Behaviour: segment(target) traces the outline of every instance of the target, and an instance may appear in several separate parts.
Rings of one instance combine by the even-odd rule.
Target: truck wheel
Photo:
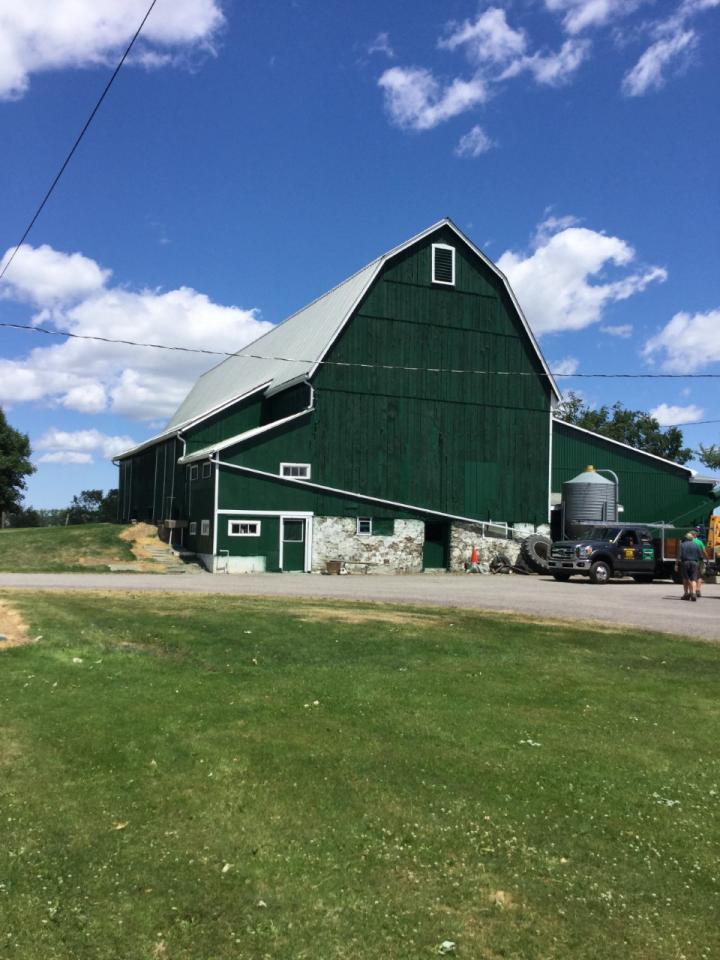
[[[638,583],[652,583],[654,579],[654,574],[636,574],[631,576],[633,580]]]
[[[553,572],[552,575],[555,580],[561,582],[565,582],[569,581],[571,575],[567,573]]]
[[[533,534],[527,537],[522,541],[520,549],[520,555],[529,569],[539,574],[547,574],[549,569],[548,562],[550,552],[551,542],[547,537]]]
[[[612,575],[612,569],[609,564],[609,563],[603,560],[599,560],[592,564],[590,568],[589,575],[591,582],[595,584],[603,584],[607,583]]]

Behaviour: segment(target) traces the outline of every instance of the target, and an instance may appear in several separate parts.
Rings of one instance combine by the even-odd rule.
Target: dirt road
[[[0,588],[69,590],[80,589],[118,590],[133,592],[149,590],[256,596],[290,596],[430,605],[514,612],[562,620],[581,620],[654,630],[720,642],[720,585],[706,585],[702,599],[695,603],[681,602],[679,587],[669,583],[637,584],[632,581],[615,581],[603,586],[592,585],[583,580],[560,583],[541,577],[461,575],[361,576],[325,576],[302,574],[228,575],[61,574],[0,574]]]

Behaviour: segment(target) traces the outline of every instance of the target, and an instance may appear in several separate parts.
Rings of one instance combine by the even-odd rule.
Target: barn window
[[[189,535],[191,536],[195,536],[197,531],[197,523],[194,521],[189,523]]]
[[[202,468],[202,478],[206,479],[212,476],[212,464],[208,461],[203,463]]]
[[[198,467],[196,463],[190,467],[190,480],[192,481],[198,479]]]
[[[228,535],[235,537],[259,537],[261,534],[261,521],[240,521],[230,520],[228,524]]]
[[[450,285],[455,285],[455,248],[444,244],[432,244],[432,282],[441,284]]]
[[[305,479],[309,479],[311,475],[311,468],[310,464],[304,463],[280,463],[280,475],[284,477]]]
[[[364,535],[362,536],[372,535],[372,518],[366,517],[357,517],[357,535]]]
[[[210,530],[210,523],[209,519],[202,519],[201,522],[201,536],[209,536]]]

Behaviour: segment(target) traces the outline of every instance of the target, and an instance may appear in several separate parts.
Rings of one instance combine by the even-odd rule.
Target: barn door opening
[[[423,548],[423,569],[447,569],[448,565],[449,537],[449,523],[442,521],[425,521],[425,536]]]
[[[281,522],[281,570],[286,571],[305,571],[306,533],[306,520],[301,518],[283,518]]]

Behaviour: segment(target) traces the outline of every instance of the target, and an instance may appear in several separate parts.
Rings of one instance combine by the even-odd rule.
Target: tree
[[[643,411],[626,409],[619,401],[609,407],[605,405],[597,409],[592,409],[584,404],[581,397],[571,391],[556,411],[557,418],[608,437],[649,453],[681,464],[685,463],[694,456],[692,449],[683,446],[683,434],[677,427],[662,428],[657,420],[649,414]]]
[[[696,454],[701,463],[712,470],[720,470],[720,445],[714,444],[706,447],[701,444]]]
[[[3,410],[0,407],[0,515],[20,511],[23,492],[26,487],[26,477],[36,471],[30,460],[31,450],[28,436],[12,428],[8,423]]]
[[[115,522],[117,515],[118,489],[110,489],[106,496],[101,489],[82,490],[80,495],[74,496],[67,512],[69,523],[73,524],[105,522]]]

